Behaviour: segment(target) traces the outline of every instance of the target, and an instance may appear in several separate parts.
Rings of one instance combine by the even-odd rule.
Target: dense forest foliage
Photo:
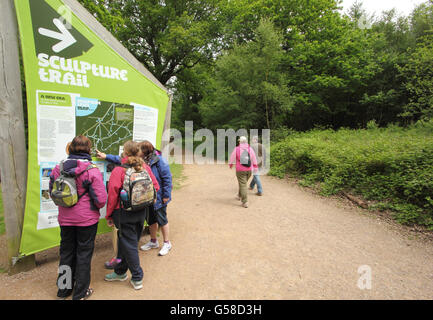
[[[419,120],[432,118],[433,111],[433,1],[429,0],[419,6],[408,16],[399,16],[394,9],[373,17],[364,10],[361,2],[356,3],[349,12],[342,12],[340,0],[196,0],[192,1],[184,0],[79,0],[110,31],[165,85],[174,92],[173,126],[182,129],[186,120],[194,120],[194,128],[267,128],[274,129],[283,127],[303,131],[315,128],[363,128],[373,119],[380,126],[396,123],[406,126]]]
[[[371,207],[377,209],[391,209],[396,219],[403,223],[424,225],[433,231],[433,0],[429,0],[418,6],[407,16],[402,16],[391,10],[372,17],[364,10],[361,2],[356,2],[348,12],[343,12],[339,0],[158,0],[79,0],[111,32],[173,93],[172,127],[183,130],[185,121],[194,121],[194,129],[271,129],[271,174],[282,177],[288,174],[301,178],[301,184],[317,187],[324,196],[346,191],[372,201]]]

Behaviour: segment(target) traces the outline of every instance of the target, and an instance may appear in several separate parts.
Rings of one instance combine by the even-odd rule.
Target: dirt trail
[[[112,253],[110,234],[98,236],[92,266],[92,286],[96,291],[91,299],[433,299],[433,242],[407,233],[405,228],[390,223],[365,211],[351,206],[340,200],[322,198],[289,182],[270,177],[262,177],[265,194],[259,198],[249,191],[250,208],[242,208],[234,196],[237,191],[236,173],[221,165],[208,166],[184,165],[184,174],[186,178],[181,189],[174,191],[173,200],[168,209],[173,248],[168,256],[157,257],[158,250],[139,253],[144,272],[144,289],[135,292],[128,282],[116,283],[105,283],[103,278],[107,271],[102,266]],[[0,299],[54,299],[56,291],[55,283],[58,260],[57,247],[37,255],[38,266],[35,270],[10,277],[6,274],[0,274]],[[358,267],[368,265],[372,272],[372,290],[360,290],[357,285],[359,277]],[[146,236],[141,239],[141,244],[148,240]]]

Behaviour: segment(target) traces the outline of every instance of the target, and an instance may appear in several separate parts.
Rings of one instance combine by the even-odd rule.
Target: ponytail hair
[[[128,165],[134,168],[134,170],[138,172],[143,171],[144,161],[141,157],[137,156],[132,156],[128,157]]]
[[[132,167],[137,171],[141,171],[143,170],[144,160],[138,155],[140,151],[140,149],[138,143],[131,140],[124,142],[123,150],[123,154],[127,157],[128,157],[128,165]]]

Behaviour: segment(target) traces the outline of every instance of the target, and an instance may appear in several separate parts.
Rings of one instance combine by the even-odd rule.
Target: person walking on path
[[[87,299],[93,293],[93,289],[89,288],[91,277],[91,262],[100,214],[99,209],[105,206],[107,198],[106,190],[101,172],[97,168],[92,166],[90,153],[92,145],[90,140],[84,136],[76,136],[67,148],[68,158],[54,168],[50,176],[49,189],[51,194],[56,180],[61,174],[61,166],[64,174],[75,177],[78,197],[78,201],[73,207],[59,207],[58,221],[60,226],[60,254],[57,298],[64,299],[73,294],[72,300]],[[67,279],[66,283],[59,283],[64,277],[65,267],[69,270],[72,279]]]
[[[134,212],[128,212],[120,207],[120,193],[122,189],[126,173],[126,168],[119,166],[112,171],[108,185],[108,198],[106,219],[109,226],[115,225],[118,230],[118,255],[121,260],[114,268],[114,272],[110,273],[105,276],[105,281],[124,281],[128,279],[127,270],[129,269],[131,273],[131,278],[130,282],[135,290],[140,290],[143,286],[143,271],[140,265],[138,250],[138,245],[142,232],[147,211],[147,208]],[[146,170],[152,180],[156,193],[159,189],[159,185],[150,168],[139,155],[139,148],[137,142],[129,141],[124,144],[124,157],[120,162],[125,166],[132,167],[137,173]]]
[[[262,184],[260,178],[261,171],[263,168],[265,164],[266,160],[266,151],[261,143],[259,143],[258,138],[257,136],[254,136],[252,140],[252,144],[251,146],[253,149],[257,157],[258,166],[258,170],[254,172],[253,173],[253,178],[250,184],[249,188],[250,190],[254,190],[255,185],[257,185],[257,193],[255,193],[259,196],[263,196],[263,189]]]
[[[239,145],[234,149],[232,153],[229,162],[229,166],[232,170],[233,165],[236,164],[236,176],[238,181],[239,189],[236,199],[241,200],[243,208],[248,208],[248,203],[247,184],[252,174],[252,171],[257,171],[257,160],[253,149],[248,145],[246,136],[241,136],[239,140]]]
[[[158,254],[162,256],[166,255],[171,250],[172,245],[169,239],[169,225],[167,217],[167,204],[171,201],[172,181],[172,176],[169,165],[162,156],[160,151],[154,148],[153,144],[148,141],[144,141],[139,143],[143,159],[151,168],[160,186],[158,193],[157,201],[154,206],[150,209],[149,222],[148,221],[151,240],[142,246],[141,245],[141,250],[147,251],[147,250],[159,248],[159,244],[157,240],[157,233],[158,227],[160,225],[164,241],[161,249]]]

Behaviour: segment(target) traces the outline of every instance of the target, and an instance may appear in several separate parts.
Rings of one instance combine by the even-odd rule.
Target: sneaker
[[[164,243],[161,250],[160,250],[159,254],[160,256],[164,256],[164,255],[168,254],[168,253],[172,247],[171,242],[167,243],[164,242]]]
[[[126,273],[122,275],[119,275],[114,272],[106,275],[105,276],[105,281],[124,281],[128,279],[128,275]]]
[[[133,286],[135,290],[139,290],[143,288],[143,282],[142,280],[136,281],[135,281],[131,279],[130,282],[132,286]]]
[[[246,202],[241,205],[245,208],[248,208],[248,202]]]
[[[159,248],[159,244],[158,241],[154,242],[150,241],[148,242],[139,248],[142,249],[140,250],[147,251],[151,249],[154,249]]]
[[[113,269],[122,261],[121,259],[113,258],[109,261],[105,262],[104,266],[105,266],[106,269]]]

